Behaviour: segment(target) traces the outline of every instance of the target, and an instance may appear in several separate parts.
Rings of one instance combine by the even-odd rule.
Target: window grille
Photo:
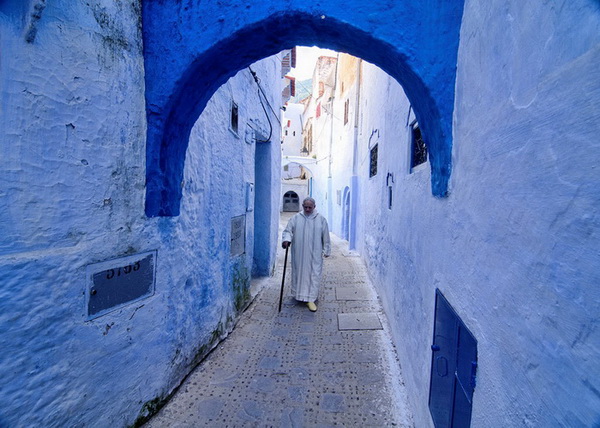
[[[414,122],[411,127],[412,129],[411,146],[411,169],[427,161],[428,154],[427,151],[427,147],[422,137],[421,131],[418,123]]]
[[[231,111],[231,128],[236,134],[238,131],[238,119],[239,121],[238,114],[238,105],[234,102],[232,102]]]
[[[378,144],[376,144],[370,151],[370,170],[369,177],[373,177],[377,174],[377,170],[378,150]]]

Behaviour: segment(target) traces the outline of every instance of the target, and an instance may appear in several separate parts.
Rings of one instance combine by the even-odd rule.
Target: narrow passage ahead
[[[361,259],[347,250],[347,242],[332,234],[332,256],[325,261],[317,312],[313,313],[289,296],[290,261],[286,278],[286,289],[282,311],[278,313],[278,303],[283,267],[283,252],[281,248],[274,277],[262,280],[262,288],[231,334],[191,374],[170,401],[146,426],[151,427],[244,426],[304,427],[319,426],[390,426],[413,427],[412,418],[409,412],[399,364],[390,337],[386,319]],[[280,231],[291,215],[284,213],[281,218]]]

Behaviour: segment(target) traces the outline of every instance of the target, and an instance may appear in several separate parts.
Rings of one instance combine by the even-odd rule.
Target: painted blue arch
[[[437,0],[420,6],[409,0],[395,2],[391,7],[388,1],[377,0],[369,3],[369,14],[362,2],[330,0],[325,7],[317,0],[302,2],[303,8],[294,10],[274,1],[264,1],[259,6],[235,0],[219,6],[200,4],[200,0],[190,0],[186,2],[144,2],[143,19],[147,117],[148,122],[147,151],[146,215],[151,216],[175,216],[179,214],[185,155],[192,127],[215,91],[238,71],[261,59],[297,45],[315,45],[351,54],[377,65],[397,80],[405,90],[429,144],[433,195],[446,196],[451,167],[452,123],[457,51],[463,0]]]

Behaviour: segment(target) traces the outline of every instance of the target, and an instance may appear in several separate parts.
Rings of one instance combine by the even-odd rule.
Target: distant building
[[[308,196],[314,196],[314,180],[326,180],[326,176],[322,170],[323,163],[316,158],[312,142],[315,135],[315,129],[313,123],[322,131],[327,121],[326,115],[322,114],[329,107],[331,103],[335,77],[335,58],[323,56],[318,58],[312,80],[312,92],[298,104],[288,104],[284,116],[282,152],[283,156],[282,169],[282,211],[292,210],[289,200],[290,195],[295,195],[301,200]]]

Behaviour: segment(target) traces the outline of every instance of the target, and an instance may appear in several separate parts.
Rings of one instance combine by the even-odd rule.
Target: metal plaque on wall
[[[231,240],[230,255],[233,256],[242,255],[245,251],[245,216],[243,215],[241,216],[233,217],[231,220]]]
[[[157,250],[88,265],[86,273],[87,280],[86,295],[88,320],[98,317],[116,309],[154,294],[155,282],[156,258]]]

